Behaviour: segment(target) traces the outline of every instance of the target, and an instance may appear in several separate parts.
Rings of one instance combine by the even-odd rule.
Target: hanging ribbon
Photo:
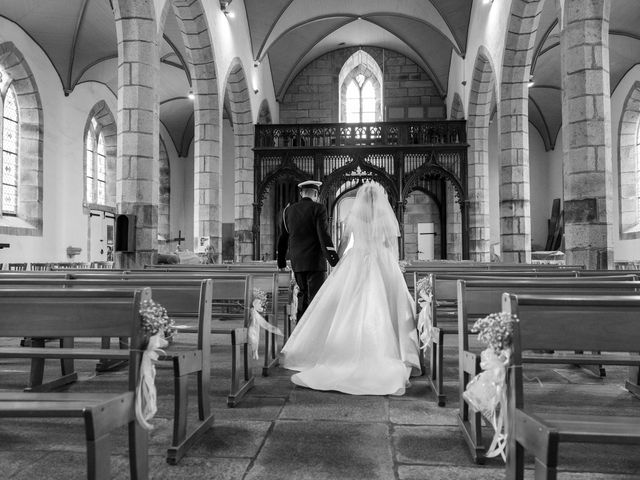
[[[268,333],[272,333],[283,337],[283,334],[279,328],[270,324],[262,315],[264,311],[264,306],[262,300],[258,298],[253,300],[251,310],[251,323],[248,330],[248,340],[252,353],[253,359],[259,359],[258,348],[259,350],[260,334],[260,329],[265,329]]]
[[[297,318],[298,298],[299,288],[296,283],[293,287],[291,304],[290,305],[290,311],[289,318],[293,328],[297,322]]]
[[[143,353],[140,368],[140,378],[136,389],[135,408],[136,417],[140,425],[147,430],[152,430],[153,426],[148,422],[153,418],[157,411],[157,394],[155,384],[155,379],[156,373],[155,364],[158,360],[160,354],[164,354],[163,348],[169,345],[164,336],[164,331],[162,330],[151,336],[146,349]]]
[[[433,338],[433,327],[432,308],[433,296],[426,288],[422,288],[418,291],[419,297],[418,302],[421,309],[418,318],[417,326],[421,343],[421,349],[426,350]]]
[[[506,373],[511,353],[509,347],[498,354],[490,347],[481,352],[481,359],[480,366],[483,371],[472,379],[466,387],[463,397],[473,409],[481,413],[491,424],[494,430],[494,436],[485,456],[491,458],[500,455],[506,462],[507,430],[507,410]]]

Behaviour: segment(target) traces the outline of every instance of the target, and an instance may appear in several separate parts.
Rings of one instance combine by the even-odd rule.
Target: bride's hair
[[[347,217],[345,232],[353,233],[356,238],[361,242],[372,245],[397,246],[397,238],[400,234],[397,220],[383,187],[375,182],[367,182],[358,188],[355,200]]]

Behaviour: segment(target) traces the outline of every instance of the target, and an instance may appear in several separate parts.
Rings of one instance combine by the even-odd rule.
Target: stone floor
[[[481,466],[473,464],[457,424],[457,400],[455,339],[451,339],[451,346],[447,347],[446,364],[448,404],[443,408],[438,407],[424,377],[415,378],[403,397],[352,396],[330,392],[318,392],[294,386],[289,379],[291,373],[277,367],[270,377],[258,377],[256,385],[235,409],[226,408],[230,350],[223,346],[213,348],[211,402],[215,417],[214,426],[177,466],[169,466],[164,459],[171,432],[171,372],[165,366],[158,369],[159,412],[153,421],[155,428],[151,434],[150,459],[151,479],[280,480],[351,480],[389,480],[500,479],[504,477],[502,461],[493,458]],[[0,479],[81,479],[86,477],[82,422],[44,419],[3,419],[0,425]],[[540,379],[541,385],[533,380],[527,387],[528,395],[536,405],[545,410],[570,411],[579,406],[593,412],[640,416],[640,402],[620,387],[625,371],[610,368],[604,381],[579,369],[560,367],[532,370],[527,375]],[[636,446],[569,445],[561,450],[562,480],[628,480],[640,478],[640,449]],[[70,390],[91,391],[122,387],[126,372],[95,375],[92,362],[76,362],[81,379]],[[29,365],[23,361],[1,360],[0,364],[1,388],[10,390],[24,387]],[[113,437],[112,478],[128,479],[126,428]],[[46,371],[52,375],[58,371],[54,362]],[[533,479],[533,471],[528,468],[526,478]]]

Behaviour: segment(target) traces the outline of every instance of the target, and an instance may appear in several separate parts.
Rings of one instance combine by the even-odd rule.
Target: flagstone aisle
[[[472,463],[457,425],[457,398],[454,337],[447,351],[448,403],[445,408],[437,407],[424,377],[416,378],[404,397],[349,396],[337,393],[319,392],[292,386],[289,371],[278,367],[269,378],[258,377],[256,386],[234,410],[226,407],[230,351],[225,347],[215,347],[213,358],[212,405],[215,415],[214,428],[192,448],[178,466],[170,466],[165,461],[165,450],[171,436],[171,373],[165,366],[158,369],[159,412],[153,422],[156,427],[151,435],[150,462],[152,479],[281,480],[419,480],[478,480],[503,478],[503,464],[495,458],[482,467]],[[0,479],[85,479],[85,452],[82,424],[77,420],[21,419],[3,419],[0,425]],[[577,403],[565,394],[570,383],[580,383],[579,404],[595,412],[608,411],[618,415],[640,415],[640,400],[634,399],[619,386],[625,371],[610,369],[605,381],[595,380],[577,368],[570,372],[547,370],[529,372],[543,381],[541,387],[535,382],[528,386],[533,399],[547,409],[566,411],[574,409]],[[561,456],[562,468],[570,471],[559,476],[559,480],[628,480],[640,478],[640,455],[637,447],[608,447],[576,445],[563,449]],[[93,362],[76,362],[82,378],[71,390],[98,391],[124,384],[125,371],[95,376]],[[24,385],[28,366],[27,362],[1,360],[0,365],[0,388],[17,389]],[[121,429],[113,440],[112,478],[128,479],[126,429]],[[604,383],[610,385],[606,392],[597,395],[605,407],[590,406],[589,396]],[[47,373],[57,373],[57,365],[52,361]],[[533,472],[528,469],[526,478],[533,479]]]

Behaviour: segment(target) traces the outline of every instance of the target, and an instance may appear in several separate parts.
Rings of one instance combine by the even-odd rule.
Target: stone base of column
[[[593,249],[567,249],[566,254],[566,265],[583,265],[587,269],[613,269],[613,250]]]
[[[133,269],[142,269],[145,264],[153,264],[157,263],[157,250],[151,250],[149,251],[125,252],[115,252],[114,257],[115,268],[128,270]]]

